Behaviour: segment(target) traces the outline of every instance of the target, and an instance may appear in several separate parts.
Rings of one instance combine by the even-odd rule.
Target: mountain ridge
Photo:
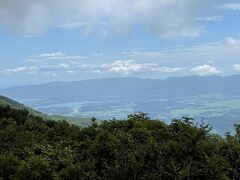
[[[132,78],[114,78],[96,79],[77,81],[64,81],[52,82],[44,84],[25,86],[14,87],[2,90],[0,90],[0,94],[10,97],[42,97],[63,98],[67,98],[71,99],[88,97],[97,98],[103,96],[136,97],[142,97],[152,95],[158,95],[163,97],[188,96],[203,94],[220,93],[228,94],[232,95],[236,94],[237,96],[240,92],[240,75],[234,75],[232,76],[214,76],[202,77],[196,76],[174,77],[163,80],[159,79],[145,79],[130,77]]]

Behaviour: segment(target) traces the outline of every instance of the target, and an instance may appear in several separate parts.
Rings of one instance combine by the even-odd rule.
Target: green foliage
[[[11,99],[7,97],[3,96],[0,95],[0,105],[3,106],[8,106],[15,109],[23,109],[21,110],[25,109],[31,113],[32,114],[38,116],[46,116],[40,112],[37,111],[29,107],[25,106],[25,105]]]
[[[113,120],[97,123],[96,118],[91,119],[93,125],[83,128],[70,124],[65,121],[54,121],[46,120],[42,117],[34,116],[26,110],[18,109],[14,109],[8,106],[0,106],[0,179],[6,180],[11,179],[31,179],[35,180],[44,179],[89,180],[114,179],[118,180],[153,179],[219,179],[240,179],[240,125],[235,125],[236,133],[235,135],[228,133],[225,138],[210,133],[211,128],[207,125],[202,124],[198,125],[194,124],[192,119],[188,118],[176,119],[168,125],[158,120],[151,120],[146,113],[138,113],[129,115],[127,119],[123,121]]]
[[[91,124],[91,120],[89,118],[75,117],[68,117],[56,115],[47,115],[35,110],[20,103],[11,99],[0,95],[0,106],[3,106],[15,109],[24,110],[32,115],[41,117],[50,121],[61,121],[65,120],[70,123],[73,124],[83,127],[86,127],[90,125]],[[12,111],[11,111],[8,113],[12,113]]]

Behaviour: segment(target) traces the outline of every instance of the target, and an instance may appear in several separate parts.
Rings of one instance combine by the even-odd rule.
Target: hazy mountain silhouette
[[[48,98],[73,100],[76,99],[93,99],[101,97],[120,97],[132,99],[140,99],[144,97],[155,96],[169,98],[176,98],[188,96],[196,96],[196,95],[217,93],[227,95],[240,95],[240,75],[235,75],[226,77],[214,76],[201,77],[195,76],[181,77],[177,77],[169,78],[164,80],[152,79],[126,78],[118,78],[100,79],[88,80],[69,82],[53,82],[45,84],[17,87],[1,90],[0,93],[7,96],[12,97],[48,97]]]

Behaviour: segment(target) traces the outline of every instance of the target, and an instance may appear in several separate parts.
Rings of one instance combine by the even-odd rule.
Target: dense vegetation
[[[50,121],[38,116],[33,115],[26,110],[20,109],[14,109],[8,106],[0,106],[0,179],[43,179],[47,180],[54,179],[67,179],[71,180],[84,179],[119,179],[150,179],[240,179],[240,126],[235,126],[236,132],[233,136],[228,132],[224,138],[210,133],[210,129],[208,125],[200,124],[193,124],[192,119],[186,118],[173,120],[170,126],[158,120],[151,120],[146,114],[142,113],[133,114],[128,116],[127,120],[123,121],[112,120],[96,123],[96,119],[92,118],[92,125],[86,128],[81,128],[75,125],[71,125],[65,121]]]
[[[18,109],[27,109],[31,114],[38,115],[43,115],[42,113],[35,110],[29,107],[25,106],[25,105],[11,99],[7,97],[3,96],[0,95],[0,105],[4,106],[8,106],[7,105],[13,108]]]
[[[91,124],[91,120],[88,118],[83,118],[79,116],[75,117],[74,116],[68,117],[57,115],[47,115],[40,112],[22,104],[7,97],[3,96],[0,95],[0,106],[8,106],[15,109],[25,109],[29,111],[29,114],[31,114],[35,116],[39,116],[45,119],[57,121],[65,120],[71,124],[73,124],[78,125],[82,127],[86,127],[90,125]]]

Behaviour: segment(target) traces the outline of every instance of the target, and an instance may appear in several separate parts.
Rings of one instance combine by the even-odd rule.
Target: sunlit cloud
[[[74,61],[70,61],[67,63],[63,63],[52,65],[27,66],[13,68],[11,69],[6,69],[0,70],[0,74],[7,75],[28,74],[32,73],[36,74],[37,73],[44,74],[44,75],[48,74],[52,76],[52,74],[65,73],[70,74],[81,73],[85,72],[86,73],[113,73],[123,75],[127,75],[139,73],[155,72],[168,73],[172,73],[177,72],[182,70],[182,68],[178,67],[171,67],[161,66],[157,64],[153,63],[136,63],[132,60],[118,60],[110,63],[98,64],[83,64],[79,62]]]
[[[216,75],[220,73],[222,73],[218,70],[216,69],[218,68],[208,65],[201,65],[203,66],[198,66],[191,69],[190,72],[191,72],[197,75],[202,76]]]

